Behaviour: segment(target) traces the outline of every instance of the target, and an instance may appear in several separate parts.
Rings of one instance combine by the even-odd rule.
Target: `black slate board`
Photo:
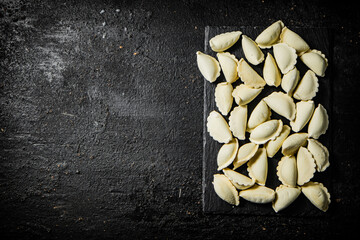
[[[212,183],[214,174],[223,172],[217,172],[217,166],[216,159],[218,151],[222,145],[211,138],[207,131],[206,124],[207,117],[212,110],[218,110],[215,104],[214,95],[214,91],[217,83],[226,81],[222,73],[214,84],[204,80],[204,101],[203,156],[203,212],[208,213],[220,214],[269,215],[297,216],[301,217],[320,216],[331,214],[331,205],[328,211],[324,213],[311,204],[309,200],[302,194],[286,209],[276,214],[270,204],[255,204],[240,198],[240,205],[235,207],[227,203],[218,197],[215,192]],[[319,81],[319,90],[314,100],[316,108],[319,102],[326,108],[329,116],[330,124],[327,132],[318,139],[322,143],[327,147],[330,153],[330,163],[331,163],[332,142],[331,125],[332,88],[331,73],[332,36],[330,30],[325,28],[293,28],[289,25],[288,27],[299,34],[309,44],[310,48],[319,50],[326,55],[329,64],[324,77],[318,77]],[[230,31],[241,30],[242,34],[254,39],[266,27],[246,27],[226,26],[222,27],[212,26],[205,27],[205,44],[204,53],[208,54],[216,58],[216,52],[212,51],[209,45],[209,39],[218,34]],[[269,168],[266,186],[274,189],[281,184],[276,174],[276,167],[282,155],[281,150],[272,158],[268,158]],[[316,172],[314,178],[310,181],[315,181],[322,182],[332,194],[331,179],[332,171],[331,166],[322,173]],[[253,109],[261,99],[274,91],[283,91],[280,85],[278,88],[266,86],[259,96],[248,104],[248,118]],[[227,51],[233,54],[239,59],[243,58],[246,60],[241,47],[241,36],[239,41]],[[301,78],[308,69],[298,57],[296,66],[300,72]],[[284,124],[289,125],[289,121],[278,115],[272,111],[271,119],[282,119]],[[262,77],[263,62],[257,66],[251,65]],[[246,164],[236,170],[248,176]],[[247,132],[247,140],[239,140],[239,146],[249,141]],[[234,88],[241,83],[240,79],[233,83]],[[264,50],[265,58],[268,51],[273,54],[272,49]],[[307,125],[306,125],[301,132],[307,131]],[[228,121],[228,115],[224,118]]]

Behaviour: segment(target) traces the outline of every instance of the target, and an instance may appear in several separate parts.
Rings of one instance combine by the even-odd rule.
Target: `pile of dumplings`
[[[213,175],[213,184],[216,194],[222,199],[232,205],[238,206],[241,198],[254,203],[271,203],[275,213],[283,210],[296,200],[301,193],[316,207],[322,211],[327,212],[330,202],[330,195],[327,189],[322,183],[311,181],[315,173],[325,171],[329,165],[329,150],[318,140],[321,135],[326,133],[329,123],[327,111],[320,103],[316,106],[312,99],[316,96],[319,86],[318,77],[324,77],[328,62],[327,58],[321,51],[311,48],[302,37],[285,26],[283,22],[279,20],[270,25],[253,40],[239,31],[228,32],[217,35],[210,39],[209,43],[212,50],[217,53],[217,59],[200,51],[196,52],[198,68],[205,79],[211,83],[215,82],[222,72],[226,81],[217,83],[214,95],[217,109],[210,112],[206,124],[209,135],[216,141],[222,144],[217,156],[217,170],[222,172]],[[266,186],[266,182],[268,171],[268,158],[272,158],[280,150],[283,156],[278,162],[276,173],[281,184],[274,190]],[[257,97],[266,86],[282,87],[260,100],[250,114],[247,105]],[[242,34],[241,45],[245,57],[239,60],[232,54],[226,51],[240,39]],[[298,58],[308,67],[306,73],[301,77],[296,65]],[[263,71],[262,76],[251,66],[263,63]],[[244,165],[247,165],[248,176],[242,174],[236,170]],[[288,121],[289,125],[283,120],[270,118],[273,111]],[[249,139],[240,147],[239,140],[245,140],[249,133]],[[262,49],[272,49],[273,55],[268,51],[265,57]],[[234,89],[233,85],[239,78],[241,82]]]

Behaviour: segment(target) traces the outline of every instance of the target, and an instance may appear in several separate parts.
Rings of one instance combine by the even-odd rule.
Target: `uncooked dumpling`
[[[327,148],[321,143],[318,141],[314,139],[308,139],[308,145],[307,147],[310,152],[315,160],[316,166],[317,171],[321,172],[325,171],[327,167],[329,167],[330,164],[329,159],[329,152]]]
[[[287,73],[283,75],[282,79],[281,84],[282,89],[290,96],[292,96],[293,92],[295,89],[300,79],[300,74],[299,70],[295,67]]]
[[[248,177],[242,174],[228,168],[224,168],[223,171],[225,175],[226,176],[227,176],[232,183],[237,189],[242,190],[252,187],[255,183],[255,180]]]
[[[305,52],[309,50],[310,48],[309,46],[303,38],[298,35],[298,34],[291,30],[286,27],[284,27],[280,35],[280,42],[285,43],[291,47],[295,49],[297,54],[300,55]]]
[[[241,166],[251,159],[256,153],[260,145],[250,142],[241,146],[238,150],[237,156],[236,157],[233,162],[234,167],[233,170],[234,170]]]
[[[242,82],[243,82],[250,87],[255,88],[263,88],[266,84],[265,80],[242,58],[239,60],[238,67],[238,74]]]
[[[237,67],[238,61],[235,56],[227,52],[223,52],[225,53],[217,53],[217,57],[222,71],[227,82],[232,83],[234,83],[239,77],[238,78]]]
[[[223,118],[221,114],[215,111],[211,111],[207,119],[207,130],[212,138],[220,143],[227,143],[231,141],[233,139],[232,134],[228,125],[225,119]]]
[[[303,77],[299,83],[296,89],[293,94],[293,98],[300,100],[310,100],[315,97],[318,90],[319,85],[318,83],[318,79],[313,71],[309,70],[308,70]]]
[[[238,206],[239,204],[239,197],[238,193],[236,189],[231,182],[225,175],[221,174],[214,174],[213,179],[214,190],[219,197],[230,204]]]
[[[281,148],[282,144],[287,137],[290,133],[291,128],[287,125],[283,125],[282,131],[281,132],[279,136],[278,136],[274,139],[267,142],[265,146],[266,146],[266,149],[268,157],[272,158],[279,150]]]
[[[310,181],[313,177],[316,170],[316,168],[315,170],[316,165],[311,153],[309,152],[307,148],[303,147],[300,147],[298,151],[296,159],[297,165],[297,173],[298,171],[297,180],[297,184],[301,186],[302,185]]]
[[[229,166],[233,161],[235,158],[236,157],[239,146],[238,141],[235,137],[233,140],[228,143],[223,144],[218,153],[217,158],[218,171]]]
[[[256,179],[254,181],[260,185],[265,185],[267,177],[268,169],[268,162],[265,148],[259,148],[255,155],[248,161],[247,166],[247,170],[249,174],[249,175],[252,179]]]
[[[311,137],[315,139],[317,139],[323,134],[325,134],[328,128],[329,122],[327,112],[325,108],[320,104],[317,105],[319,106],[315,109],[311,119],[308,126],[308,131],[309,137]]]
[[[278,21],[277,21],[272,24],[260,33],[255,40],[255,41],[259,46],[261,48],[269,48],[274,44],[278,42],[281,31],[284,26],[284,23],[280,20]]]
[[[322,183],[314,182],[308,182],[307,184],[303,185],[301,189],[305,196],[309,199],[312,204],[322,211],[325,212],[327,211],[330,203],[331,203],[330,196],[330,195],[327,189]]]
[[[226,116],[228,114],[232,107],[233,103],[233,99],[232,95],[233,89],[232,84],[227,82],[220,82],[222,83],[218,83],[215,89],[215,99],[216,105],[222,115]]]
[[[250,141],[255,143],[258,144],[263,144],[269,141],[274,139],[278,136],[279,136],[282,130],[283,125],[282,121],[277,119],[273,119],[265,122],[259,125],[250,133],[250,138],[249,136]]]
[[[278,43],[273,46],[273,51],[275,59],[280,70],[282,74],[285,74],[294,68],[297,61],[297,55],[295,49],[291,47],[284,43]]]
[[[299,187],[290,187],[282,185],[281,185],[275,189],[275,198],[272,204],[272,206],[275,212],[278,212],[286,208],[297,199],[301,192],[301,188]]]
[[[310,119],[314,111],[315,107],[314,102],[311,100],[307,101],[300,101],[296,103],[296,115],[295,120],[290,122],[290,126],[291,126],[293,131],[296,132],[297,132],[301,131],[308,122]]]
[[[243,35],[242,38],[242,47],[244,54],[246,58],[250,63],[254,65],[258,65],[260,63],[264,60],[264,55],[260,48],[259,47],[252,39],[245,35]]]
[[[197,64],[200,71],[204,78],[210,82],[214,82],[220,75],[220,66],[218,61],[213,57],[209,55],[203,53],[199,51],[196,52],[197,56]]]
[[[235,31],[231,32],[228,32],[217,35],[215,37],[211,38],[209,42],[210,44],[211,49],[216,52],[222,52],[226,50],[232,46],[237,42],[240,37],[242,33],[241,31]]]
[[[325,72],[328,65],[328,61],[324,54],[320,51],[314,49],[307,52],[300,56],[300,58],[306,66],[307,66],[318,76],[323,77],[325,76]]]
[[[308,138],[308,134],[306,133],[294,133],[292,134],[286,138],[282,145],[282,154],[286,156],[288,156],[295,155],[299,148],[302,146],[306,145],[307,140]]]
[[[250,132],[256,127],[262,123],[270,119],[271,114],[271,110],[263,100],[261,100],[256,106],[253,110],[248,120],[247,131]]]
[[[248,189],[240,191],[239,196],[247,200],[248,201],[255,203],[260,203],[262,204],[272,202],[275,198],[275,191],[272,189],[264,186],[254,185],[254,186]]]
[[[229,118],[229,125],[230,129],[235,137],[241,140],[244,140],[245,138],[245,134],[247,122],[247,105],[241,106],[242,105],[235,107],[231,112]]]
[[[235,102],[239,105],[245,105],[249,103],[257,97],[263,89],[264,88],[254,88],[244,84],[240,84],[233,90],[232,95],[234,98]]]
[[[277,171],[277,175],[284,186],[285,185],[291,187],[295,187],[297,183],[297,165],[296,158],[293,156],[283,156],[279,162],[278,161]]]
[[[291,121],[295,118],[296,110],[294,101],[291,97],[286,94],[282,92],[274,92],[269,95],[263,99],[270,108],[277,113]]]
[[[267,53],[267,57],[266,57],[263,69],[263,77],[267,84],[267,85],[272,86],[278,87],[281,83],[281,74],[279,69],[274,58],[273,57],[270,53]]]

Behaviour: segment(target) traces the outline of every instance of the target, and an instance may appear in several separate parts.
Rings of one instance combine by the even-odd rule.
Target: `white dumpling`
[[[226,121],[222,116],[221,114],[215,111],[211,111],[207,119],[207,130],[212,138],[220,143],[227,143],[231,141],[233,139],[231,131]]]
[[[298,151],[296,159],[297,161],[297,173],[298,171],[297,180],[297,184],[301,186],[302,185],[310,181],[313,177],[316,170],[316,165],[311,153],[309,152],[307,148],[303,147],[300,147]]]
[[[248,120],[247,127],[247,131],[250,132],[256,127],[262,123],[270,119],[271,114],[271,110],[263,100],[261,100],[256,106],[253,110]]]
[[[250,138],[249,136],[250,141],[255,143],[258,144],[263,144],[269,141],[274,139],[278,136],[279,136],[282,130],[283,125],[282,121],[277,119],[273,119],[265,122],[259,125],[250,133]]]
[[[200,71],[204,78],[210,82],[214,82],[220,75],[220,66],[218,61],[213,57],[209,55],[203,53],[199,51],[196,52],[197,56],[197,64]]]
[[[296,116],[294,120],[295,121],[290,121],[290,127],[291,125],[293,131],[296,132],[298,132],[302,130],[308,122],[310,119],[314,111],[315,107],[315,105],[313,101],[311,100],[307,101],[300,101],[296,103]]]
[[[227,82],[220,82],[222,83],[218,83],[215,89],[215,102],[217,107],[222,115],[226,116],[230,111],[232,107],[233,103],[233,95],[232,97],[233,88],[232,84]]]
[[[288,156],[295,155],[298,150],[301,146],[305,146],[308,138],[308,134],[306,133],[294,133],[290,135],[289,135],[284,141],[282,145],[282,154],[286,156]]]
[[[263,88],[266,84],[265,80],[242,58],[241,58],[238,63],[238,74],[242,82],[243,82],[248,86],[254,88]]]
[[[273,51],[275,59],[280,70],[282,74],[285,74],[294,68],[296,64],[297,60],[297,55],[295,49],[291,47],[284,43],[278,43],[273,46]]]
[[[251,142],[244,144],[238,149],[238,151],[237,155],[233,162],[233,166],[234,166],[233,170],[237,169],[251,159],[256,153],[259,147],[259,145]]]
[[[272,206],[275,212],[278,212],[286,208],[297,199],[301,192],[301,188],[299,187],[290,187],[282,185],[281,185],[275,189],[275,198],[272,204]]]
[[[321,143],[318,141],[314,139],[308,139],[308,145],[307,147],[310,152],[315,160],[316,166],[317,171],[321,172],[325,171],[330,164],[329,159],[329,152],[327,148]]]
[[[248,161],[247,166],[247,170],[249,174],[249,175],[252,179],[256,179],[254,181],[260,185],[265,185],[267,177],[268,169],[268,162],[266,152],[267,151],[263,148],[259,148],[255,155]]]
[[[300,100],[310,100],[315,97],[319,87],[318,79],[313,71],[309,70],[308,70],[300,81],[298,85],[293,94],[293,98]]]
[[[268,86],[273,86],[278,87],[281,83],[281,74],[279,69],[274,58],[273,57],[270,53],[267,53],[267,57],[266,57],[263,69],[263,77]]]
[[[300,74],[299,70],[295,67],[294,68],[285,74],[283,76],[281,82],[281,86],[284,91],[290,96],[292,96],[293,92],[295,89],[300,79]]]
[[[235,137],[241,140],[244,140],[245,138],[245,134],[247,122],[247,105],[242,106],[240,105],[241,106],[236,106],[231,112],[229,118],[229,125],[230,129]]]
[[[328,65],[328,61],[324,54],[320,51],[313,49],[314,50],[309,50],[309,51],[300,56],[300,58],[306,66],[307,66],[318,76],[323,77],[325,76],[325,72]]]
[[[278,114],[286,118],[291,121],[295,118],[296,110],[295,104],[293,99],[288,95],[282,92],[274,92],[269,95],[263,99],[270,108]]]
[[[246,58],[251,64],[256,65],[264,61],[264,55],[260,48],[259,47],[252,39],[245,35],[243,35],[242,38],[242,47],[244,54]]]
[[[274,44],[278,42],[281,31],[284,26],[284,24],[280,19],[269,26],[259,34],[255,40],[255,41],[259,46],[261,48],[269,48]]]
[[[249,86],[244,84],[240,84],[233,90],[232,95],[234,98],[235,102],[239,105],[245,105],[249,103],[257,97],[263,89],[264,88],[253,88]]]
[[[235,56],[227,52],[223,52],[225,53],[217,53],[217,57],[222,71],[227,82],[232,83],[233,83],[239,78],[238,76],[237,67],[238,61]]]
[[[231,182],[225,175],[221,174],[214,174],[213,179],[213,184],[215,192],[221,199],[232,205],[234,205],[238,206],[239,204],[239,197],[238,192]]]
[[[307,184],[303,185],[301,189],[305,196],[309,199],[312,204],[322,211],[325,212],[327,211],[329,206],[331,202],[330,197],[330,195],[327,189],[322,183],[314,182],[308,182]]]
[[[259,203],[263,204],[272,202],[275,198],[275,191],[272,189],[264,186],[254,185],[254,186],[248,189],[240,191],[239,196],[243,198],[248,201],[255,203]]]
[[[233,140],[228,143],[223,144],[218,153],[217,158],[218,171],[223,169],[227,167],[232,163],[235,158],[236,157],[239,146],[238,141],[235,137]]]
[[[317,139],[323,134],[325,134],[328,128],[329,122],[328,115],[326,109],[320,104],[317,105],[319,106],[315,109],[308,126],[308,131],[309,137],[311,137],[315,139]]]
[[[291,47],[295,49],[297,54],[300,55],[305,52],[309,50],[310,48],[309,46],[303,38],[299,35],[286,27],[284,27],[280,35],[280,42],[285,43]]]
[[[282,144],[287,137],[290,133],[291,128],[287,125],[283,125],[282,131],[281,132],[279,136],[278,136],[274,139],[267,142],[266,145],[265,145],[268,157],[272,158],[279,150],[281,148]]]
[[[277,171],[277,175],[282,184],[291,187],[295,187],[297,183],[297,165],[296,158],[293,156],[283,156],[279,162],[278,161]]]
[[[241,31],[235,31],[231,32],[228,32],[217,35],[215,37],[211,38],[209,42],[210,44],[211,49],[216,52],[222,52],[226,50],[232,46],[237,42],[240,37],[242,33]]]
[[[228,168],[224,168],[223,171],[225,175],[226,176],[227,176],[232,183],[237,189],[242,190],[252,187],[255,183],[255,180],[248,177],[242,174]]]

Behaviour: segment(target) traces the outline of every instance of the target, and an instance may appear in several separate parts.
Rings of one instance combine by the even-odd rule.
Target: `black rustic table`
[[[338,238],[356,232],[359,222],[360,193],[358,149],[359,113],[360,18],[355,4],[323,1],[160,1],[112,0],[102,1],[66,0],[62,1],[40,0],[0,0],[0,235],[8,239],[215,239],[267,239],[286,238],[329,239],[332,235]],[[289,27],[305,29],[328,29],[332,34],[330,45],[331,113],[331,151],[330,166],[331,204],[327,214],[299,216],[284,213],[279,215],[208,213],[203,211],[202,192],[203,160],[204,81],[196,65],[196,51],[204,49],[205,26],[267,26],[280,19]]]

